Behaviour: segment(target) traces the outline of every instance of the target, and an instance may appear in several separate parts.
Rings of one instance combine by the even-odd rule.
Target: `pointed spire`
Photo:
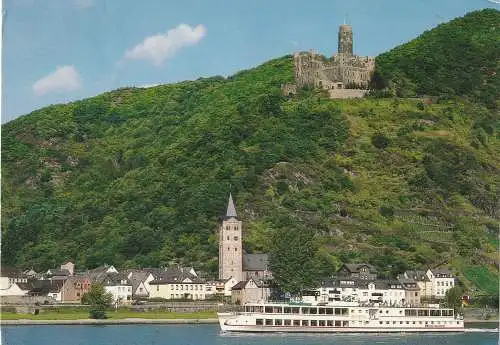
[[[232,197],[231,193],[230,192],[229,198],[226,215],[227,218],[232,217],[237,218],[237,215],[236,211]]]

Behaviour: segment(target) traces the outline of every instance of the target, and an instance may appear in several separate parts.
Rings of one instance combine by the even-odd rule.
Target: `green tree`
[[[457,310],[461,308],[462,304],[462,299],[463,291],[462,287],[458,286],[455,286],[447,291],[445,297],[447,307],[452,308],[456,311]]]
[[[112,302],[113,298],[111,293],[105,293],[104,285],[100,284],[92,284],[90,290],[82,296],[82,304],[90,304],[89,313],[89,318],[94,319],[107,319],[106,308],[110,306]]]
[[[282,225],[282,227],[274,231],[272,238],[272,246],[270,252],[270,267],[276,283],[282,291],[291,293],[293,295],[299,295],[302,291],[316,287],[321,278],[317,262],[318,256],[318,244],[314,233],[311,229],[287,220]]]

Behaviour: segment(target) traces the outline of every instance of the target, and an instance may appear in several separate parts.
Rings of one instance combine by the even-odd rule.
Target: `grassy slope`
[[[279,99],[279,84],[293,80],[292,59],[284,56],[227,79],[212,78],[145,89],[122,89],[79,102],[45,108],[4,125],[2,140],[2,216],[2,260],[6,263],[45,269],[70,259],[88,267],[110,262],[118,266],[159,265],[179,261],[215,272],[217,251],[216,230],[231,185],[246,232],[246,249],[250,251],[268,250],[268,234],[281,225],[275,215],[282,214],[315,229],[322,238],[325,255],[334,267],[345,261],[368,261],[377,265],[383,273],[395,273],[406,268],[449,263],[458,270],[466,272],[471,265],[491,266],[494,277],[498,277],[494,241],[498,224],[497,204],[500,148],[494,110],[466,101],[447,101],[426,105],[418,100],[400,99],[327,100],[321,93],[305,92],[293,100]],[[387,147],[375,147],[371,140],[377,135],[387,139]]]

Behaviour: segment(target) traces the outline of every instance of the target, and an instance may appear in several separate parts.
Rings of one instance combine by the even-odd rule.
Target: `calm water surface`
[[[84,325],[80,326],[58,325],[37,325],[33,326],[4,326],[1,330],[2,345],[104,345],[157,345],[161,344],[176,345],[352,345],[377,344],[432,345],[498,345],[498,334],[492,333],[436,334],[411,334],[403,335],[399,334],[373,335],[354,334],[320,335],[276,334],[267,335],[259,334],[221,334],[217,325],[100,325],[96,326]]]

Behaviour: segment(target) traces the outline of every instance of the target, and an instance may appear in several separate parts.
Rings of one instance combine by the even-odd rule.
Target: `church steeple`
[[[243,280],[243,271],[242,256],[243,252],[242,241],[242,222],[237,219],[237,215],[232,196],[230,192],[226,213],[219,230],[219,279],[224,280],[232,277],[238,281]]]
[[[226,218],[231,218],[229,217],[237,218],[237,215],[232,196],[230,192],[228,203],[226,215]]]

